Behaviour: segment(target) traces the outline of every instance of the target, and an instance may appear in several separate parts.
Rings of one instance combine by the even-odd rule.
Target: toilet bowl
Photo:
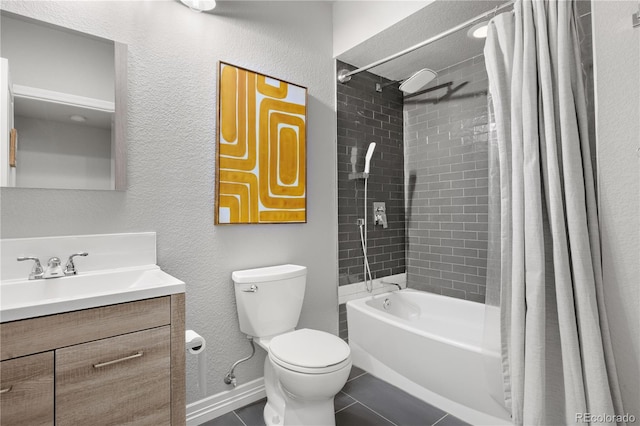
[[[334,398],[346,382],[352,365],[349,345],[338,337],[326,332],[304,328],[295,330],[301,312],[306,282],[306,267],[295,265],[281,265],[233,272],[232,277],[234,282],[240,330],[255,340],[269,354],[265,359],[264,378],[267,401],[264,411],[264,421],[269,426],[328,426],[335,425]]]
[[[308,329],[300,329],[279,335],[268,341],[257,341],[260,345],[268,351],[268,356],[265,361],[265,385],[267,396],[267,402],[264,413],[264,420],[267,425],[334,425],[335,421],[333,401],[335,396],[346,383],[352,365],[349,346],[341,339],[329,333]]]

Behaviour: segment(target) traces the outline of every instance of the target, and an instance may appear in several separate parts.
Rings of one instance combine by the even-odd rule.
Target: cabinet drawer
[[[171,413],[170,406],[170,326],[165,326],[78,345],[57,350],[55,363],[56,397],[56,426],[97,425],[169,425]]]
[[[54,356],[52,351],[44,353],[0,362],[0,412],[0,425],[27,425],[31,426],[54,425]]]
[[[149,299],[53,315],[4,323],[0,324],[0,355],[2,360],[51,350],[63,347],[170,324],[171,319],[170,304],[170,296]]]

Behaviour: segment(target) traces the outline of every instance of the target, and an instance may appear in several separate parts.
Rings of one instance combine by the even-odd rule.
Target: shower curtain
[[[499,14],[490,23],[485,48],[485,58],[489,80],[490,114],[495,118],[491,124],[490,155],[490,235],[487,289],[487,326],[493,317],[499,325],[498,347],[502,360],[504,405],[511,411],[515,425],[623,424],[617,416],[623,413],[604,306],[596,198],[588,137],[586,103],[580,57],[576,3],[572,0],[517,0],[512,13]]]

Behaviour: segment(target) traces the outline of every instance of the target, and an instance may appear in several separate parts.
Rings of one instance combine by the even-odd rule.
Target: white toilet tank
[[[252,269],[232,272],[232,278],[234,282],[240,329],[243,333],[255,337],[264,337],[279,334],[293,329],[297,326],[303,302],[305,290],[307,267],[288,264],[282,265]]]

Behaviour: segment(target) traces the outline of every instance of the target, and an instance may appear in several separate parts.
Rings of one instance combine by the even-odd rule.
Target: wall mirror
[[[115,190],[126,190],[126,66],[127,45],[0,10],[1,103],[0,114],[1,139],[0,144],[0,185],[4,187]]]

